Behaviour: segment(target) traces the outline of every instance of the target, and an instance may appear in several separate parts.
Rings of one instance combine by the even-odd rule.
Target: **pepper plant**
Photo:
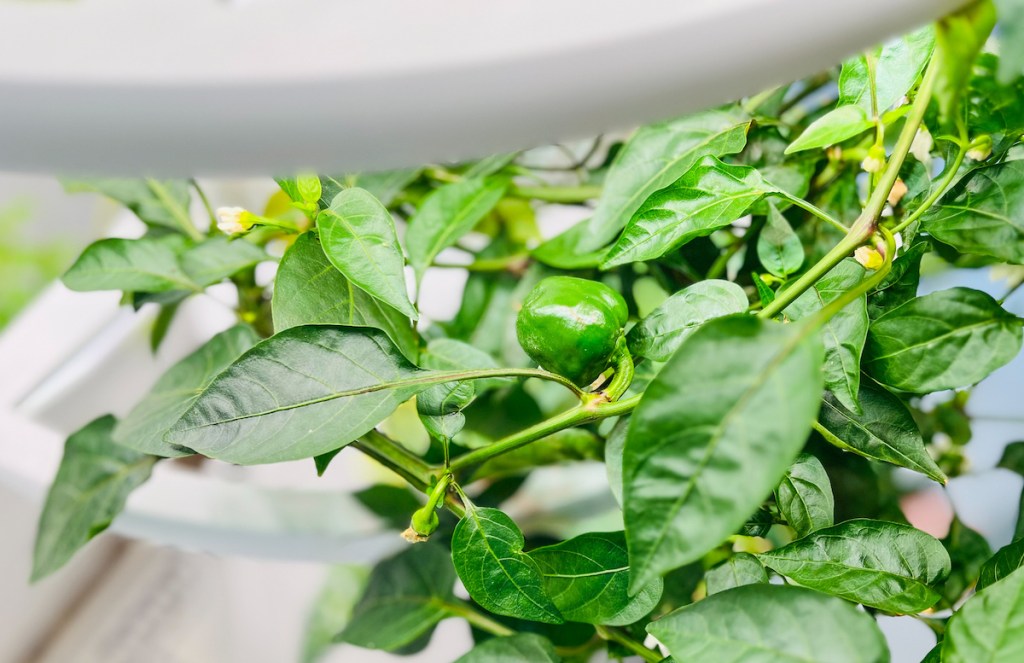
[[[897,471],[941,484],[966,470],[970,423],[964,407],[974,385],[1018,355],[1023,322],[989,294],[962,286],[918,295],[920,273],[947,265],[1012,274],[1006,297],[1021,282],[1024,259],[1024,46],[1004,39],[1001,61],[987,43],[995,22],[994,5],[982,1],[929,26],[850,58],[837,69],[710,110],[642,127],[624,140],[601,138],[563,163],[530,152],[380,173],[283,177],[265,212],[213,207],[195,181],[90,181],[68,185],[102,192],[130,207],[149,228],[141,239],[105,239],[87,248],[63,278],[72,290],[123,290],[127,304],[160,308],[152,338],[158,345],[181,302],[227,280],[236,288],[238,321],[170,369],[125,418],[102,417],[71,436],[40,522],[34,576],[47,576],[111,521],[157,462],[190,456],[244,465],[303,460],[322,475],[342,447],[352,446],[394,472],[397,480],[359,494],[388,523],[400,522],[408,545],[368,573],[338,568],[319,605],[306,656],[314,660],[331,641],[403,653],[420,650],[442,619],[467,620],[477,646],[459,661],[586,661],[599,653],[655,661],[886,661],[890,657],[875,615],[921,619],[938,634],[929,661],[1024,661],[1024,538],[993,555],[984,539],[957,518],[942,541],[910,525],[900,508]],[[524,528],[502,508],[537,467],[603,460],[609,487],[606,532],[537,525]],[[418,290],[430,268],[464,269],[468,277],[457,316],[444,322],[423,320],[405,279],[408,264]],[[412,403],[432,443],[419,450],[381,424]],[[578,208],[585,220],[544,241],[536,212],[556,204]],[[1019,2],[1006,0],[1002,34],[1019,35],[1024,23]],[[208,230],[189,213],[193,195],[206,206]],[[254,277],[260,263],[277,264],[271,284]],[[1023,467],[1012,446],[1006,466]]]

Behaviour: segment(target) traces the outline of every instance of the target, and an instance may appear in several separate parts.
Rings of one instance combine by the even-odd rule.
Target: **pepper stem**
[[[626,392],[634,377],[634,363],[624,336],[620,337],[617,343],[612,359],[615,364],[614,373],[607,387],[601,392],[609,402],[616,401]]]

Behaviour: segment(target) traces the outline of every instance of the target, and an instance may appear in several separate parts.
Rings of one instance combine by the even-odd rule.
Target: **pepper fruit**
[[[566,377],[575,384],[582,387],[589,385],[617,360],[619,354],[625,351],[624,328],[628,318],[627,305],[619,293],[600,282],[565,276],[553,276],[540,281],[525,299],[517,318],[516,328],[519,342],[528,355],[544,369]]]

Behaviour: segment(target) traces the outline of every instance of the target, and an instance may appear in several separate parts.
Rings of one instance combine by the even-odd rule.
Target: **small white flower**
[[[880,159],[873,155],[869,155],[862,161],[861,166],[864,171],[870,173],[876,173],[881,171],[884,166],[884,160]]]
[[[928,167],[931,165],[931,152],[933,145],[933,141],[932,136],[926,128],[922,127],[917,131],[909,152],[921,163]]]
[[[252,222],[249,218],[249,213],[243,207],[221,207],[216,210],[216,215],[218,219],[217,227],[222,232],[229,235],[239,234],[247,232],[253,226]]]

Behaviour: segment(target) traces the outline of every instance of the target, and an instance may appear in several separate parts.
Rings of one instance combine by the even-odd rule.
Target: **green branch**
[[[912,107],[892,153],[861,215],[843,239],[819,261],[806,272],[789,288],[780,293],[777,298],[758,313],[760,318],[772,318],[776,316],[857,248],[865,243],[875,232],[878,221],[919,128],[929,104],[939,68],[939,59],[933,58],[927,68]]]
[[[535,425],[508,436],[490,445],[465,454],[453,460],[450,465],[450,471],[456,472],[478,465],[497,456],[510,452],[562,430],[606,418],[629,413],[639,404],[641,396],[639,395],[621,401],[609,402],[592,401],[563,412]]]
[[[664,659],[660,654],[646,647],[641,643],[633,639],[619,630],[611,627],[601,626],[597,626],[596,630],[599,636],[606,640],[616,642],[644,660],[650,663],[658,663]]]

